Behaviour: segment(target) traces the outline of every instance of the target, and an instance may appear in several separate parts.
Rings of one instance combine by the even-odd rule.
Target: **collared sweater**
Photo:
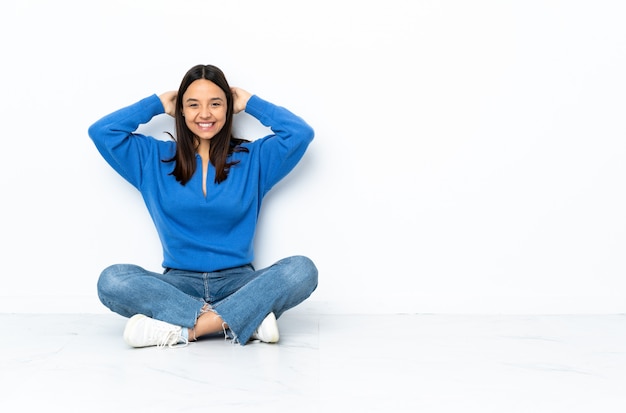
[[[228,159],[240,161],[230,169],[227,179],[219,184],[215,184],[215,168],[210,163],[206,179],[206,197],[202,188],[202,165],[200,156],[196,154],[197,168],[190,180],[184,186],[171,174],[175,162],[163,162],[175,155],[176,144],[174,140],[160,140],[137,132],[139,126],[164,113],[164,108],[158,96],[152,95],[102,118],[89,127],[88,133],[98,150],[111,167],[140,192],[158,233],[163,251],[162,267],[201,272],[211,272],[252,263],[254,258],[253,241],[262,201],[270,189],[290,172],[301,159],[314,136],[314,131],[306,122],[286,109],[266,101],[255,95],[249,99],[245,111],[271,130],[271,135],[243,144],[250,152],[234,152]]]

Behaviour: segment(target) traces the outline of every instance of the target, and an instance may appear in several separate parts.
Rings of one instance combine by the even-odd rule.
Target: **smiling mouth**
[[[212,127],[215,124],[213,123],[197,123],[197,124],[199,127],[204,129]]]

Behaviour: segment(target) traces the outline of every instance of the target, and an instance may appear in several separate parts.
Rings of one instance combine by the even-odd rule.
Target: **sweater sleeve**
[[[273,104],[253,95],[248,102],[245,111],[256,118],[265,126],[270,128],[274,134],[265,137],[260,140],[260,168],[261,190],[264,195],[294,168],[301,159],[314,137],[314,130],[301,118],[284,108]]]
[[[141,124],[147,123],[155,116],[165,112],[159,97],[155,94],[114,112],[100,119],[89,127],[88,133],[100,153],[111,167],[136,188],[140,188],[142,177],[142,167],[153,152],[156,140],[150,137],[134,133]]]

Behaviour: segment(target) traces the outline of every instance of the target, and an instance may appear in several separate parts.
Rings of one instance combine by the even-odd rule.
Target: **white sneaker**
[[[271,311],[257,328],[253,334],[251,338],[254,340],[259,340],[266,343],[275,343],[279,341],[279,332],[276,318],[274,313]]]
[[[127,344],[133,347],[141,347],[156,346],[160,348],[167,346],[174,347],[178,344],[187,345],[188,341],[182,335],[182,327],[173,325],[169,323],[151,318],[141,314],[136,314],[129,319],[126,325],[124,333],[124,339]]]

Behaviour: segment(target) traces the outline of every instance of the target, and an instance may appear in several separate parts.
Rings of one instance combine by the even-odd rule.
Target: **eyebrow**
[[[201,99],[193,98],[187,98],[185,102],[195,101],[199,101]],[[224,100],[220,97],[214,97],[209,99],[211,101],[215,101],[217,100],[222,101]]]

